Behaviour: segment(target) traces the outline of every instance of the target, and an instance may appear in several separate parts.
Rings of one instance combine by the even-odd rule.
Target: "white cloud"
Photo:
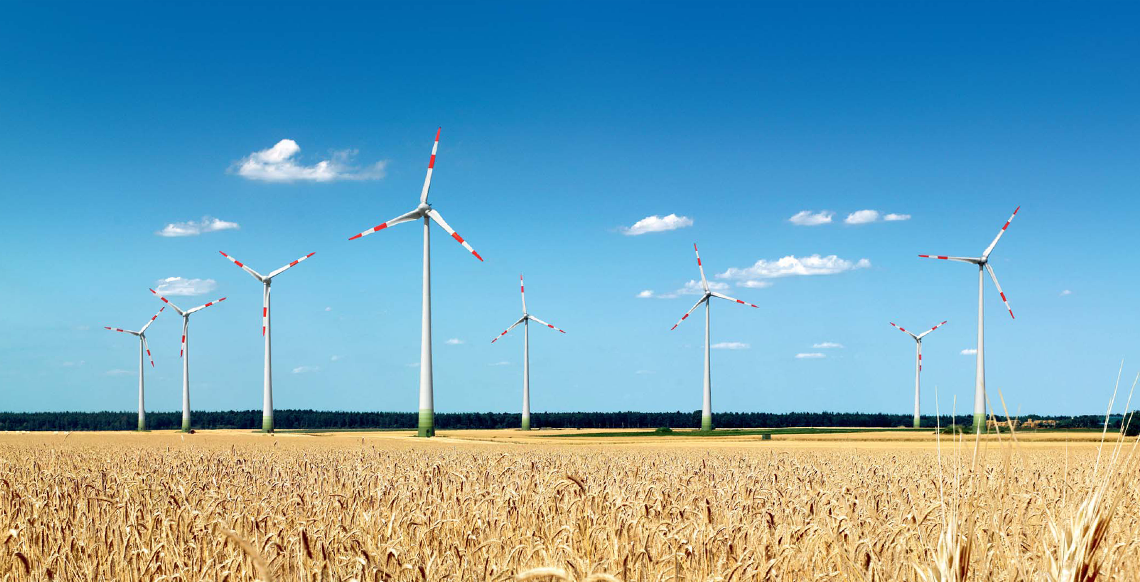
[[[465,343],[464,340],[457,338],[451,338],[447,340],[446,339],[445,344],[450,345],[460,345],[464,343]]]
[[[333,355],[330,357],[330,361],[337,362],[335,361],[339,361],[344,358],[342,357],[344,356],[337,355]]]
[[[977,353],[977,349],[971,348],[967,348],[969,349],[965,349],[961,350],[960,354],[963,355],[976,355]]]
[[[724,272],[716,275],[717,278],[743,280],[769,279],[788,276],[815,275],[829,275],[857,269],[868,268],[872,265],[869,260],[864,258],[854,262],[831,255],[824,257],[817,254],[806,257],[797,258],[793,254],[774,261],[758,260],[753,266],[742,268],[731,268]]]
[[[637,370],[634,374],[641,375],[646,375],[653,374],[656,372],[649,370]]]
[[[490,366],[505,366],[510,364],[510,362],[506,361],[498,361],[500,362],[496,362],[488,364]]]
[[[123,376],[134,375],[137,373],[131,370],[117,369],[112,369],[105,372],[105,375],[110,376]]]
[[[635,296],[638,298],[674,299],[684,295],[700,295],[705,292],[700,282],[694,279],[688,281],[680,288],[671,292],[659,294],[651,290],[643,290]],[[710,290],[717,291],[727,291],[730,287],[728,284],[715,281],[708,282]]]
[[[331,312],[332,310],[331,306],[327,306],[324,310],[326,312]]]
[[[797,353],[795,356],[796,359],[818,359],[825,358],[827,354],[815,352],[817,353]]]
[[[693,222],[691,218],[674,214],[670,214],[663,217],[655,215],[647,217],[638,221],[630,227],[622,227],[623,234],[633,236],[656,232],[663,232],[677,229],[685,227],[692,226]]]
[[[292,374],[301,374],[319,371],[320,368],[316,366],[300,366],[292,369]]]
[[[812,347],[818,349],[841,349],[845,347],[841,344],[833,342],[821,342],[813,345]]]
[[[722,342],[716,343],[710,346],[711,349],[727,349],[732,350],[749,349],[750,345],[746,343],[738,342]]]
[[[155,290],[159,295],[170,296],[192,296],[204,294],[213,291],[217,288],[217,284],[215,280],[211,279],[187,279],[179,277],[168,277],[168,278],[157,280]]]
[[[413,368],[417,368],[421,367],[419,362],[415,362],[413,363],[406,364],[406,367]]]
[[[1059,294],[1062,296],[1067,296],[1072,294],[1072,291],[1067,289],[1065,289]]]
[[[737,283],[737,287],[754,288],[765,288],[769,287],[773,284],[769,281],[751,280],[745,280]]]
[[[831,223],[835,212],[828,211],[822,211],[815,213],[811,211],[805,210],[799,212],[787,220],[793,224],[803,226],[813,226]]]
[[[848,215],[844,221],[847,224],[855,225],[856,224],[864,224],[878,221],[880,217],[880,213],[875,210],[859,210]]]
[[[204,233],[235,229],[239,229],[240,225],[234,222],[230,222],[207,216],[197,222],[193,221],[170,223],[166,225],[163,229],[154,234],[165,237],[173,237],[196,236]]]
[[[320,161],[313,165],[307,166],[297,163],[295,156],[300,150],[299,145],[292,139],[282,139],[271,148],[255,152],[235,163],[230,170],[247,179],[270,182],[282,182],[286,183],[298,181],[327,182],[339,180],[376,180],[384,177],[387,161],[380,161],[362,169],[350,164],[356,154],[356,150],[344,150],[332,152],[331,159]]]
[[[882,220],[889,221],[905,221],[910,219],[911,215],[907,214],[903,214],[889,213],[884,216]]]

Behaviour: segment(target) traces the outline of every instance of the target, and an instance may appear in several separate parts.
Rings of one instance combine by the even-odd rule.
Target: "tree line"
[[[910,427],[913,421],[909,414],[818,412],[765,413],[761,412],[725,412],[714,415],[715,425],[720,428],[860,427],[871,428]],[[649,429],[664,427],[679,429],[700,427],[700,410],[689,412],[557,412],[531,413],[531,425],[535,428],[588,429],[640,428]],[[416,429],[419,415],[413,412],[356,412],[305,410],[276,410],[274,423],[279,429],[310,430],[387,429]],[[137,426],[137,412],[0,412],[0,431],[69,431],[134,430]],[[520,413],[464,412],[435,414],[436,427],[442,430],[518,428],[521,422]],[[193,429],[261,429],[262,410],[237,411],[195,411],[193,417]],[[1030,415],[1022,418],[1055,420],[1057,429],[1101,429],[1104,425],[1104,415],[1052,416]],[[175,430],[181,428],[181,412],[148,412],[146,416],[147,428],[153,430]],[[954,419],[945,414],[939,420],[932,416],[922,416],[922,427],[934,428],[937,420],[944,426],[949,424],[968,425],[972,423],[972,415],[960,415]],[[1119,430],[1123,416],[1112,415],[1108,430]],[[1137,420],[1128,432],[1135,432]]]

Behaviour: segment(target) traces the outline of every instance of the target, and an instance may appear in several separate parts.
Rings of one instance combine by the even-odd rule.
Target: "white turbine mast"
[[[134,331],[104,326],[107,330],[131,334],[139,338],[139,356],[138,373],[139,377],[138,400],[138,420],[137,431],[146,431],[145,418],[144,391],[144,352],[154,368],[154,362],[146,338],[145,333],[148,328],[165,308],[164,306],[138,331]]]
[[[263,432],[270,432],[274,431],[273,416],[272,385],[271,358],[270,293],[272,279],[315,254],[310,253],[266,275],[262,275],[256,271],[222,251],[219,251],[223,256],[248,273],[263,284],[263,309],[262,313],[264,345],[263,415]]]
[[[989,256],[1019,210],[1019,205],[990,244],[978,258],[935,255],[919,255],[919,257],[964,262],[978,265],[978,328],[976,362],[976,374],[974,408],[974,426],[975,432],[981,432],[985,424],[985,398],[984,337],[984,277],[983,272],[987,271],[1012,318],[1013,312],[992,267],[989,263]]]
[[[419,219],[423,220],[423,268],[420,375],[418,437],[431,437],[435,435],[434,422],[431,329],[430,258],[430,222],[434,221],[467,250],[482,262],[482,257],[459,235],[451,228],[438,211],[427,202],[441,129],[438,128],[418,206],[411,211],[353,236],[349,238],[350,241],[369,235],[394,225]]]
[[[913,426],[915,428],[920,428],[920,375],[922,368],[922,338],[948,322],[944,321],[927,330],[917,335],[892,322],[890,324],[901,331],[911,336],[916,342],[916,361],[915,392]]]
[[[522,299],[522,308],[523,316],[491,341],[492,344],[505,335],[512,329],[521,323],[524,327],[523,387],[523,397],[521,421],[521,430],[530,430],[530,397],[529,374],[529,322],[534,321],[539,324],[563,333],[567,332],[535,317],[527,311],[525,299],[525,287],[521,273],[520,275],[520,292]]]
[[[190,315],[215,304],[224,301],[226,297],[221,298],[187,310],[183,310],[158,293],[153,289],[149,289],[152,293],[176,311],[183,319],[183,324],[180,355],[183,361],[182,388],[182,432],[189,432],[191,428],[190,400],[189,393],[188,368],[188,324]]]
[[[711,403],[711,366],[710,343],[710,311],[709,307],[712,297],[728,300],[739,304],[759,308],[756,305],[715,292],[710,289],[704,274],[703,267],[696,244],[694,242],[694,250],[696,254],[698,267],[700,271],[703,295],[694,305],[671,329],[675,329],[698,307],[703,303],[705,307],[706,322],[705,329],[704,360],[704,377],[701,431],[708,431],[713,430]]]

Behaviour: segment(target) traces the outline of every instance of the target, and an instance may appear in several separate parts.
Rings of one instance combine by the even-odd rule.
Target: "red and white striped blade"
[[[295,266],[301,262],[307,259],[315,254],[315,252],[306,255],[270,273],[266,278],[271,279],[276,276]]]
[[[151,352],[149,349],[149,345],[145,337],[146,336],[140,336],[142,340],[144,348],[146,352],[152,366],[153,367],[155,366]]]
[[[524,315],[527,313],[525,298],[525,287],[522,274],[520,274],[520,292],[522,300],[522,306]]]
[[[139,332],[140,334],[145,333],[146,329],[152,324],[159,315],[164,310],[166,306],[164,305],[143,327]]]
[[[127,333],[134,335],[138,335],[138,333],[130,330],[126,330],[119,328],[114,328],[106,326],[105,327],[104,325],[105,329],[118,332]]]
[[[267,286],[263,298],[263,329],[262,327],[263,336],[265,336],[268,324],[268,310],[270,287]]]
[[[711,295],[720,298],[735,302],[736,303],[753,307],[758,309],[758,306],[754,304],[748,303],[738,299],[733,298],[723,294],[716,292],[710,292]]]
[[[708,296],[704,296],[697,302],[693,306],[671,329],[672,330],[676,329],[699,305],[708,299]]]
[[[355,235],[349,238],[350,241],[366,236],[397,224],[413,220],[420,217],[421,215],[419,210],[414,210],[400,216]]]
[[[226,300],[226,296],[221,298],[196,307],[191,309],[186,312],[188,314],[196,312]]]
[[[181,315],[186,313],[163,296],[157,293],[158,292],[151,287],[150,291],[161,300],[168,305],[172,307],[175,311]]]
[[[428,216],[446,231],[458,242],[473,255],[481,261],[483,261],[482,257],[459,235],[450,227],[437,210],[431,209],[427,211]]]
[[[441,128],[437,128],[437,134],[434,141],[424,184],[421,192],[420,203],[423,204],[427,201],[435,161],[437,153],[441,129]]]
[[[562,333],[566,333],[565,331],[552,325],[533,316],[527,316],[532,320],[536,322],[549,328],[554,329]]]
[[[995,238],[982,254],[982,259],[986,260],[1016,215],[1020,208],[1020,206],[1018,206],[999,232]]]
[[[937,329],[943,325],[947,323],[947,321],[944,321],[934,326],[928,330],[919,335],[918,338],[920,339],[926,335]]]
[[[917,336],[913,333],[898,325],[892,322],[889,323],[897,329],[917,339]]]
[[[518,320],[513,324],[493,339],[492,338],[491,343],[494,343],[503,336],[505,335],[512,329],[521,323],[526,320],[526,315]]]
[[[993,269],[988,263],[985,264],[986,268],[997,289],[1011,316],[1011,318],[1015,318],[1014,317],[1012,310]]]
[[[707,282],[703,268],[703,266],[696,243],[694,243],[694,249],[696,256],[698,267],[700,271],[701,277],[701,281],[703,289],[707,292],[709,291],[709,286]]]
[[[237,260],[233,257],[225,253],[226,252],[219,251],[223,256],[247,272],[260,281],[264,281],[264,277],[262,275],[243,263]]]
[[[971,263],[977,264],[981,261],[976,258],[949,256],[933,255],[919,254],[919,258],[925,258],[947,260]]]

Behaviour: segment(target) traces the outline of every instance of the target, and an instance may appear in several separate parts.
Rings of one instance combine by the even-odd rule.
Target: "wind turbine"
[[[694,305],[671,329],[675,329],[699,306],[704,303],[706,317],[704,355],[704,376],[703,399],[701,426],[701,431],[708,431],[713,430],[711,407],[711,367],[710,344],[710,300],[714,297],[757,308],[759,306],[715,292],[711,291],[704,274],[703,267],[695,242],[694,247],[701,276],[701,284],[704,292],[702,296]]]
[[[890,322],[892,326],[909,335],[916,341],[916,363],[915,394],[913,428],[920,428],[920,384],[919,380],[922,367],[922,338],[948,322],[944,321],[926,331],[917,335],[894,323]]]
[[[523,283],[523,277],[520,273],[520,292],[522,299],[523,316],[490,342],[493,343],[505,335],[512,329],[521,323],[524,327],[523,387],[523,399],[521,423],[521,430],[530,430],[530,400],[529,377],[529,321],[533,320],[539,324],[563,333],[567,332],[529,314],[526,308],[525,297],[525,287]]]
[[[1019,210],[1019,205],[993,240],[979,258],[932,255],[919,255],[919,257],[964,262],[977,265],[979,270],[978,279],[978,328],[976,362],[976,375],[974,409],[974,427],[976,432],[981,432],[985,424],[985,398],[984,337],[984,305],[983,301],[984,291],[984,281],[983,270],[988,272],[996,287],[1012,318],[1014,317],[1008,301],[988,260],[991,253]]]
[[[263,314],[264,360],[263,405],[263,432],[273,432],[274,428],[273,421],[271,354],[270,305],[270,294],[271,282],[273,278],[315,254],[310,253],[266,275],[262,275],[248,266],[223,252],[218,251],[226,258],[241,268],[263,284]]]
[[[441,130],[438,128],[418,206],[413,210],[349,238],[350,241],[369,235],[394,225],[419,219],[423,219],[423,270],[420,378],[418,437],[434,437],[434,418],[432,362],[431,326],[430,261],[430,221],[434,221],[474,256],[483,262],[482,257],[459,235],[452,229],[439,213],[427,201]]]
[[[145,335],[147,329],[165,308],[164,306],[138,331],[134,331],[104,326],[108,330],[130,334],[139,338],[139,385],[138,404],[139,408],[138,413],[138,431],[145,431],[144,389],[144,363],[143,352],[145,352],[154,368],[154,364]]]
[[[183,381],[182,402],[183,406],[182,427],[182,432],[187,432],[191,429],[188,373],[188,345],[187,340],[189,316],[194,313],[226,299],[225,297],[188,310],[182,310],[163,296],[159,295],[153,288],[149,290],[165,303],[173,308],[183,319],[183,326],[180,356],[183,360]]]

